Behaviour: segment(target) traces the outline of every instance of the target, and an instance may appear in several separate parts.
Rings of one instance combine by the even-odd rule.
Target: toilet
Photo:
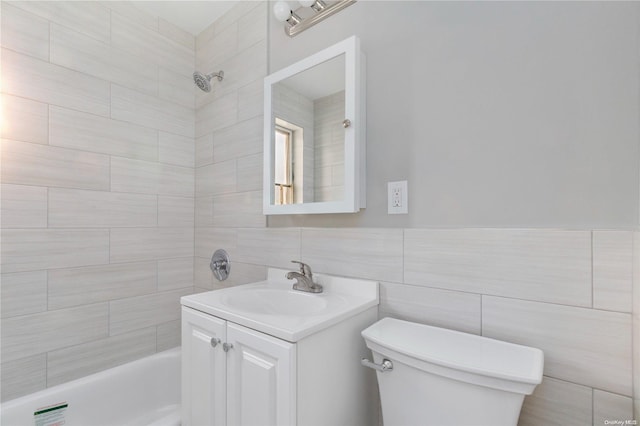
[[[383,422],[385,426],[483,426],[516,425],[525,395],[531,394],[542,379],[544,356],[541,350],[465,333],[391,318],[384,318],[362,331],[367,347],[372,351],[373,361],[362,359],[362,365],[376,369],[382,409]]]

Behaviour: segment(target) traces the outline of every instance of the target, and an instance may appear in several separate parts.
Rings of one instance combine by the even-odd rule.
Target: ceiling
[[[241,0],[230,1],[226,0],[188,1],[175,1],[153,0],[151,1],[132,1],[131,3],[138,8],[143,10],[152,15],[159,17],[196,36]]]

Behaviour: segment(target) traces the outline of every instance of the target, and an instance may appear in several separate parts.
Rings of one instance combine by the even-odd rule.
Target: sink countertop
[[[180,299],[182,305],[265,333],[294,343],[305,337],[379,304],[378,283],[374,281],[339,277],[320,274],[313,274],[314,281],[324,286],[324,292],[317,294],[307,293],[291,290],[295,280],[286,280],[285,275],[289,270],[269,268],[267,279],[268,280],[185,296]],[[246,296],[246,300],[253,299],[252,303],[259,301],[260,295],[279,292],[288,296],[286,300],[299,300],[304,303],[308,301],[323,308],[311,309],[307,312],[296,312],[295,305],[281,313],[267,312],[269,308],[251,310],[229,303],[235,298]]]

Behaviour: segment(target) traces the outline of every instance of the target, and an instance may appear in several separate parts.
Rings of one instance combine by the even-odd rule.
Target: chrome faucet
[[[319,284],[313,282],[313,277],[312,272],[310,266],[302,262],[298,261],[292,261],[292,263],[296,263],[300,265],[300,269],[299,272],[293,271],[286,274],[286,279],[296,279],[296,281],[293,285],[293,289],[295,290],[313,293],[320,293],[323,291],[323,287]]]

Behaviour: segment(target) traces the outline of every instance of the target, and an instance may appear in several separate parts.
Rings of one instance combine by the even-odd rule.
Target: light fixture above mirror
[[[274,16],[278,21],[285,22],[285,32],[288,36],[292,37],[356,2],[356,0],[341,0],[333,2],[326,2],[322,0],[301,0],[297,2],[301,7],[308,7],[316,13],[306,18],[299,16],[292,8],[290,2],[280,0],[275,3],[273,9]]]

